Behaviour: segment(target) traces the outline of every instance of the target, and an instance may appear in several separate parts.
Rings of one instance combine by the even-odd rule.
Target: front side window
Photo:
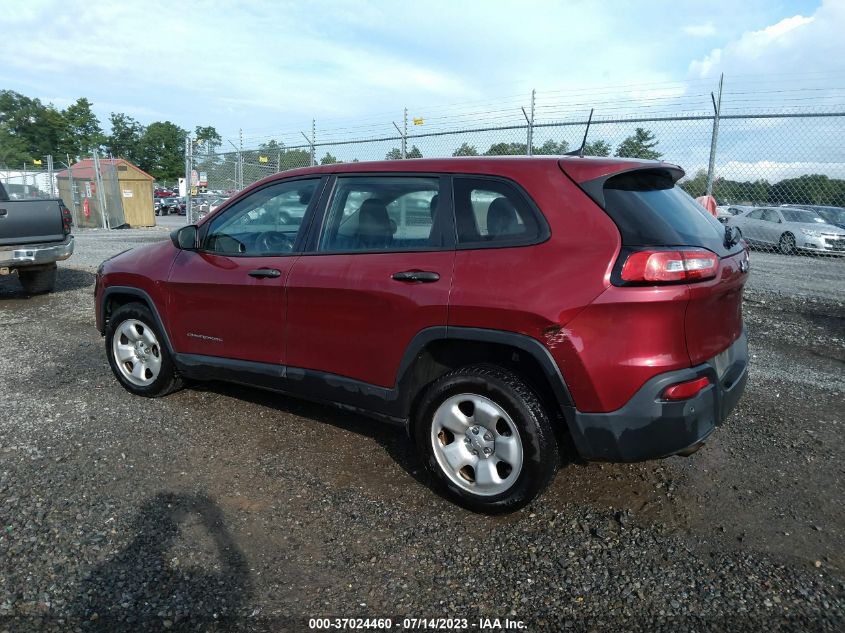
[[[440,202],[440,179],[436,177],[387,177],[352,176],[338,177],[320,238],[319,252],[395,251],[426,250],[447,246],[442,237],[444,232],[441,228],[448,220],[448,210]]]
[[[769,209],[763,210],[763,220],[774,223],[778,223],[780,219],[776,211]]]
[[[534,213],[523,195],[519,193],[515,187],[504,181],[489,179],[465,177],[455,177],[454,182],[454,200],[456,225],[459,245],[491,246],[534,242],[541,237],[541,228]]]
[[[203,242],[203,250],[229,255],[259,256],[282,255],[293,252],[295,243],[303,226],[303,219],[318,189],[319,179],[304,179],[273,184],[256,191],[234,204],[212,221]]]
[[[763,219],[763,210],[761,209],[757,209],[749,213],[748,217],[751,219]]]

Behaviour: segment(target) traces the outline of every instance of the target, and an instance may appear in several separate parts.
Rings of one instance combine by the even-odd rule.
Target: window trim
[[[455,251],[456,235],[450,174],[435,172],[363,172],[344,172],[332,174],[329,184],[325,187],[320,203],[319,218],[312,223],[307,241],[301,254],[305,256],[348,255],[366,255]],[[353,178],[437,178],[439,189],[439,205],[447,207],[446,224],[443,228],[445,242],[444,246],[434,246],[415,248],[370,249],[362,250],[319,250],[319,241],[328,220],[330,207],[336,193],[338,180]]]
[[[243,191],[229,201],[217,212],[208,221],[204,222],[200,228],[198,241],[200,245],[195,252],[227,257],[250,258],[286,257],[301,255],[307,244],[307,240],[311,227],[313,216],[320,208],[328,179],[326,175],[314,174],[305,174],[292,177],[272,180],[259,187]],[[205,243],[212,224],[219,218],[225,215],[237,204],[255,193],[274,186],[295,182],[304,180],[312,180],[317,182],[317,188],[306,209],[292,250],[287,252],[257,254],[251,253],[223,253],[205,248]]]
[[[532,246],[544,243],[551,238],[551,230],[547,220],[539,207],[521,184],[510,178],[496,175],[465,173],[449,173],[451,184],[451,194],[453,225],[455,232],[455,238],[456,250],[475,250],[505,248],[514,248]],[[467,242],[462,244],[458,239],[454,189],[456,178],[479,180],[485,180],[503,183],[512,187],[522,198],[537,224],[538,231],[536,236],[528,237],[519,237],[487,242]]]

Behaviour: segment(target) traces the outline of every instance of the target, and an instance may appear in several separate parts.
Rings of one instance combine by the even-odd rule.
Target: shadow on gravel
[[[84,270],[65,268],[59,265],[55,290],[50,294],[76,290],[82,288],[93,287],[95,282],[95,273]],[[16,274],[0,276],[0,299],[27,299],[42,295],[29,295],[22,289]]]
[[[366,417],[356,413],[331,406],[298,399],[281,394],[231,383],[215,382],[199,383],[191,384],[191,389],[198,391],[209,391],[277,410],[282,413],[304,417],[370,438],[380,445],[393,460],[418,482],[429,488],[433,488],[433,483],[428,476],[415,448],[403,428]]]
[[[195,630],[229,630],[241,616],[241,608],[251,598],[252,586],[247,563],[225,526],[220,508],[206,496],[160,493],[140,507],[134,526],[135,536],[123,551],[86,574],[71,609],[72,617],[84,631]]]

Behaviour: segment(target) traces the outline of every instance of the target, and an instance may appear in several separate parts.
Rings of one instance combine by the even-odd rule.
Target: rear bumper
[[[577,449],[582,458],[589,460],[625,462],[660,458],[686,451],[704,441],[726,418],[736,405],[744,390],[747,379],[748,355],[747,339],[744,330],[742,335],[726,350],[716,357],[696,367],[664,373],[651,379],[620,409],[607,413],[583,413],[575,410],[570,419],[570,429]],[[660,394],[670,385],[702,377],[709,376],[711,384],[691,399],[675,402],[660,400]]]
[[[74,237],[70,234],[63,242],[55,243],[33,244],[9,247],[0,247],[0,268],[15,268],[52,263],[70,258],[74,250]]]

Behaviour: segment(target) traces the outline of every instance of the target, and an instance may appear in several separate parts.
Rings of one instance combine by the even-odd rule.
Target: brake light
[[[705,249],[680,249],[678,250],[650,250],[636,251],[629,254],[623,265],[621,272],[621,277],[623,281],[631,283],[641,283],[648,282],[655,283],[692,282],[710,279],[715,277],[718,270],[719,260],[715,254]]]
[[[72,216],[70,210],[62,203],[60,203],[60,206],[62,218],[63,230],[64,234],[70,234],[71,230],[72,223]]]
[[[705,376],[697,379],[676,384],[666,388],[661,396],[663,400],[675,401],[688,399],[694,397],[711,384],[709,378]]]

